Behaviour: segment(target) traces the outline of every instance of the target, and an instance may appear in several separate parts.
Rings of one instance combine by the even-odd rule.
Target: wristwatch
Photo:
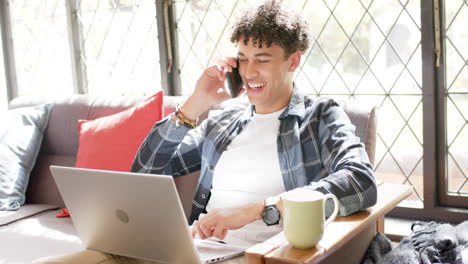
[[[269,197],[265,199],[265,203],[264,208],[262,214],[262,218],[264,222],[267,226],[278,225],[281,217],[280,212],[276,205],[276,203],[278,199],[277,197]]]

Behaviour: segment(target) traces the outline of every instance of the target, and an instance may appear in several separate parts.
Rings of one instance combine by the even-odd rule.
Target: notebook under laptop
[[[150,260],[160,263],[211,263],[241,255],[247,248],[238,246],[222,244],[217,242],[196,239],[192,238],[176,188],[174,181],[171,176],[84,169],[56,166],[50,166],[51,171],[70,214],[77,232],[84,246],[89,249],[114,254]]]

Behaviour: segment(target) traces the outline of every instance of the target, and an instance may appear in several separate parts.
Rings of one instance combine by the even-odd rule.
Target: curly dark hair
[[[238,43],[243,36],[244,44],[247,45],[249,41],[252,41],[253,45],[262,48],[264,43],[268,48],[274,43],[280,46],[284,49],[286,57],[297,51],[304,53],[309,47],[310,40],[307,23],[300,14],[289,9],[288,10],[282,0],[266,0],[260,4],[257,8],[246,10],[236,19],[232,27],[232,31],[230,39],[232,43]]]

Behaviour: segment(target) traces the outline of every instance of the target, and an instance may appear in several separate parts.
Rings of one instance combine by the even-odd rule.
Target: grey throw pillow
[[[1,124],[0,125],[0,210],[17,210],[25,201],[25,194],[29,179],[30,172],[33,168],[39,152],[45,130],[47,126],[53,104],[45,104],[36,106],[20,108],[8,111],[0,115]]]

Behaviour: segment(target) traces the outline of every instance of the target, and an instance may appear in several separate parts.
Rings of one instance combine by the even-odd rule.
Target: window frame
[[[0,18],[1,34],[1,38],[3,50],[3,60],[5,73],[5,77],[7,92],[6,90],[7,98],[7,104],[12,100],[18,96],[17,87],[16,70],[16,66],[14,56],[12,38],[10,19],[10,13],[9,9],[8,2],[3,0],[0,0]]]
[[[180,73],[179,66],[179,56],[177,48],[178,47],[175,18],[175,11],[172,4],[172,0],[165,0],[161,1],[155,0],[156,5],[156,15],[158,31],[159,50],[160,58],[161,82],[164,91],[166,95],[181,95]],[[173,45],[168,46],[169,42]],[[169,32],[166,32],[168,28]]]
[[[445,192],[446,186],[447,162],[446,137],[446,103],[445,90],[446,86],[445,55],[444,30],[445,28],[444,1],[440,0],[440,5],[437,13],[434,7],[434,1],[421,1],[421,23],[422,65],[423,109],[423,157],[424,201],[423,208],[411,208],[397,207],[389,213],[389,216],[401,217],[411,219],[445,221],[450,222],[460,222],[466,220],[468,213],[467,205],[468,197],[462,197],[450,196]],[[436,67],[435,40],[434,15],[439,15],[440,21],[441,42],[440,67]]]
[[[78,8],[79,0],[65,0],[67,19],[67,26],[69,38],[72,73],[72,78],[73,90],[75,94],[87,94],[87,73],[81,57],[83,46],[82,28],[78,20]],[[174,26],[171,18],[172,9],[170,0],[162,0],[164,1],[155,0],[156,15],[155,17],[157,26],[160,61],[161,86],[166,95],[176,95],[179,91],[171,87],[181,87],[178,82],[179,76],[177,69],[177,63],[173,63],[171,72],[167,71],[168,62],[167,57],[169,52],[175,53],[171,56],[177,61],[177,55],[172,49],[166,49],[165,28],[163,8],[168,3],[168,18],[171,38]],[[5,70],[7,91],[7,103],[10,102],[19,95],[18,90],[16,69],[12,32],[10,8],[10,0],[0,0],[0,25],[2,28],[0,41],[3,43],[3,49]]]
[[[436,74],[437,78],[436,82],[438,95],[437,102],[439,106],[439,111],[437,111],[437,119],[440,126],[437,127],[438,131],[439,141],[437,146],[440,151],[437,152],[438,156],[437,159],[439,163],[438,178],[438,184],[440,187],[440,191],[437,195],[441,205],[458,207],[468,209],[468,196],[451,195],[444,191],[448,189],[447,183],[448,167],[448,152],[446,144],[447,142],[447,92],[447,75],[445,55],[446,54],[445,37],[445,1],[441,1],[440,6],[440,33],[441,31],[440,43],[442,51],[440,61],[441,62],[440,67],[436,68]],[[468,6],[463,7],[468,9]]]

